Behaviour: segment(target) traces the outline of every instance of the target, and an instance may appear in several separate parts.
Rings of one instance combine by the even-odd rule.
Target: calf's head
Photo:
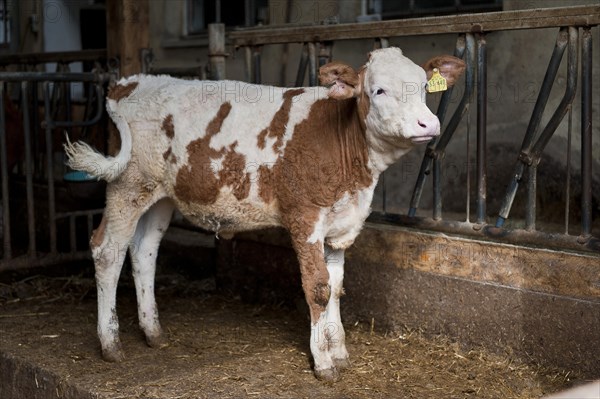
[[[343,63],[333,62],[322,66],[320,70],[320,79],[322,84],[329,87],[329,97],[339,99],[357,98],[361,120],[364,122],[369,136],[381,144],[405,148],[415,144],[429,141],[440,133],[440,124],[438,119],[428,108],[425,101],[428,81],[436,68],[446,80],[449,88],[456,82],[465,69],[465,63],[456,57],[448,56],[435,57],[425,63],[424,67],[420,67],[403,55],[400,49],[392,47],[371,52],[367,63],[358,71]]]

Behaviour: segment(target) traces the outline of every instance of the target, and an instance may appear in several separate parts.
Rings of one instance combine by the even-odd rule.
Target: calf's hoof
[[[340,375],[337,369],[338,368],[333,367],[332,368],[324,369],[315,369],[314,372],[316,378],[322,381],[331,382],[335,382],[339,381],[340,377]]]
[[[345,370],[350,368],[351,367],[351,363],[348,357],[345,358],[333,359],[333,361],[335,365],[338,370]]]
[[[158,335],[152,336],[146,336],[146,339],[147,345],[151,347],[151,348],[160,349],[170,346],[168,340],[164,337],[163,333]]]
[[[102,348],[102,356],[105,361],[112,362],[120,362],[125,359],[125,355],[122,349],[120,342],[118,342],[111,346],[106,348]]]

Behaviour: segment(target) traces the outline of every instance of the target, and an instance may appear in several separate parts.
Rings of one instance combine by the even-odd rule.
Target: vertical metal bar
[[[566,48],[569,43],[569,33],[568,28],[561,28],[559,32],[553,52],[537,99],[532,114],[521,148],[521,154],[516,166],[509,184],[496,221],[496,227],[502,227],[509,214],[527,162],[526,157],[528,157],[545,109],[551,91]]]
[[[2,187],[3,232],[3,251],[4,249],[3,259],[7,260],[12,257],[11,244],[10,215],[9,196],[8,165],[7,140],[5,109],[4,103],[5,97],[5,91],[4,82],[0,82],[0,160]]]
[[[384,214],[387,213],[387,195],[386,180],[385,176],[386,174],[387,173],[383,172],[380,177],[380,182],[382,189],[382,210]]]
[[[567,113],[574,99],[577,89],[579,47],[579,33],[578,28],[573,27],[569,27],[569,39],[567,73],[567,87],[564,95],[559,105],[546,126],[540,134],[538,139],[533,146],[530,154],[532,159],[536,159],[540,157],[545,147]]]
[[[433,162],[433,197],[434,201],[433,212],[433,216],[435,220],[441,220],[442,209],[441,178],[441,160],[444,155],[445,149],[456,130],[460,122],[469,108],[474,86],[475,43],[474,35],[468,34],[466,37],[467,44],[466,53],[467,66],[465,76],[465,92],[458,107],[445,130],[435,143],[435,148],[432,154]]]
[[[222,20],[221,13],[221,0],[215,0],[215,22],[217,23],[221,23],[221,18]]]
[[[582,104],[581,129],[581,147],[582,195],[581,206],[582,210],[581,229],[581,236],[586,239],[591,233],[592,209],[592,77],[593,73],[592,66],[593,61],[592,54],[593,46],[591,28],[583,28],[582,51],[582,77],[581,100]]]
[[[245,18],[245,26],[248,27],[252,26],[254,22],[253,20],[254,12],[253,14],[254,8],[252,5],[253,1],[251,0],[244,0],[244,8],[245,14],[244,12]]]
[[[69,227],[70,247],[70,251],[75,253],[76,249],[76,219],[75,215],[70,215],[69,218]]]
[[[226,76],[225,53],[225,25],[220,23],[208,24],[209,48],[208,54],[210,65],[210,78],[213,80],[223,80]]]
[[[253,62],[253,83],[260,84],[262,81],[261,60],[261,56],[260,47],[256,46],[258,47],[253,47],[253,56],[252,54]]]
[[[531,164],[528,169],[527,190],[526,218],[525,230],[532,231],[536,229],[536,215],[537,185],[537,163]]]
[[[39,87],[37,82],[34,82],[31,86],[31,103],[36,112],[32,112],[31,115],[33,130],[32,134],[33,142],[32,151],[36,154],[40,154],[40,125],[38,109],[38,89]],[[34,175],[38,177],[42,175],[43,168],[42,163],[43,162],[42,157],[36,157],[35,161],[34,170]]]
[[[308,69],[309,67],[309,86],[316,86],[318,83],[317,78],[318,80],[317,71],[317,63],[316,44],[312,42],[308,44],[309,64]]]
[[[56,215],[56,209],[54,179],[53,151],[52,146],[52,124],[50,100],[50,83],[47,81],[43,83],[45,115],[45,128],[46,150],[46,158],[48,194],[49,216],[50,252],[54,255],[57,251]]]
[[[487,137],[487,46],[484,34],[479,34],[477,42],[478,48],[478,84],[477,129],[477,203],[477,223],[482,224],[486,223],[486,209],[487,177],[486,145]]]
[[[245,72],[245,79],[247,82],[256,83],[254,82],[253,81],[253,68],[252,55],[252,51],[251,47],[245,45],[244,50]]]
[[[91,213],[87,215],[87,240],[89,241],[91,238],[93,230],[93,216]]]
[[[309,60],[308,45],[304,42],[302,49],[301,57],[300,58],[298,70],[297,72],[295,86],[300,87],[304,85],[305,76]]]
[[[333,42],[329,41],[325,41],[327,42],[320,43],[319,49],[318,60],[318,66],[320,67],[331,61],[332,53],[332,48]]]
[[[441,164],[442,160],[436,157],[433,161],[433,203],[434,201],[433,210],[433,219],[437,221],[442,220],[442,201],[441,178]]]
[[[568,235],[569,233],[570,202],[571,166],[572,135],[573,110],[571,106],[569,113],[568,124],[567,147],[566,171],[565,190],[565,224],[564,222],[565,227],[564,234]]]
[[[427,176],[430,174],[430,168],[436,153],[435,148],[439,139],[430,142],[427,146],[425,154],[422,161],[420,169],[415,185],[411,199],[408,214],[409,217],[414,217],[416,213],[422,194]],[[443,94],[438,107],[437,114],[441,126],[443,125],[447,109],[451,101],[452,87]],[[459,58],[462,58],[466,50],[466,35],[459,35],[455,48],[454,55]],[[467,76],[467,78],[465,90],[469,91],[469,81]],[[445,131],[449,131],[447,127]]]
[[[24,81],[21,85],[21,100],[23,119],[25,154],[26,195],[28,222],[28,228],[29,246],[28,250],[30,255],[34,255],[36,251],[35,211],[33,187],[33,163],[31,139],[28,94],[28,82]]]
[[[466,137],[466,215],[465,222],[470,224],[471,190],[471,166],[470,157],[471,149],[470,151],[471,143],[471,118],[470,107],[467,112],[466,119],[467,128]]]

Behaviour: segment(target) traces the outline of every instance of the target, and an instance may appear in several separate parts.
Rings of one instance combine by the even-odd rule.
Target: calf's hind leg
[[[152,206],[139,220],[136,229],[132,242],[129,247],[138,306],[138,315],[140,327],[144,332],[148,345],[155,348],[166,346],[167,343],[162,334],[154,293],[154,285],[157,255],[160,242],[168,227],[171,219],[174,207],[170,199],[163,199]]]
[[[90,244],[94,261],[97,288],[98,314],[98,334],[102,349],[103,358],[108,361],[121,361],[124,357],[119,337],[119,324],[116,309],[116,294],[118,281],[126,253],[134,234],[139,218],[160,197],[159,193],[132,189],[133,185],[128,183],[124,179],[117,183],[111,183],[107,188],[107,202],[101,223],[92,236]]]

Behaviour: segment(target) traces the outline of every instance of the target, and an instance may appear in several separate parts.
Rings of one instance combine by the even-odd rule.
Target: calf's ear
[[[358,96],[360,93],[361,87],[358,73],[351,66],[338,62],[331,62],[319,68],[319,77],[320,83],[324,86],[329,87],[329,91],[328,96],[335,99],[347,99]]]
[[[453,86],[463,73],[466,67],[466,65],[464,61],[456,57],[447,55],[443,55],[432,58],[423,65],[423,69],[427,72],[427,80],[431,79],[434,69],[437,68],[442,76],[446,79],[448,88],[449,87]]]

